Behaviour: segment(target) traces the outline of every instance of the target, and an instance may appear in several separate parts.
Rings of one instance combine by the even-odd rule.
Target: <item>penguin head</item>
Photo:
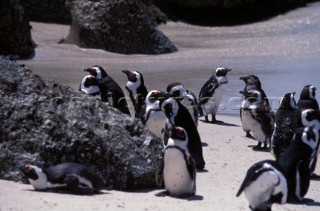
[[[161,110],[165,113],[166,117],[171,120],[175,120],[173,119],[177,116],[178,112],[179,106],[176,100],[172,98],[169,98],[163,102],[161,106]]]
[[[177,99],[180,99],[186,96],[187,94],[187,92],[183,84],[179,82],[174,82],[170,84],[167,87],[167,93],[168,91],[171,95],[173,97]]]
[[[232,71],[231,70],[231,69],[224,67],[218,67],[215,71],[214,75],[215,75],[219,83],[219,84],[223,84],[228,83],[227,77],[226,77],[228,72]]]
[[[146,105],[152,109],[160,109],[160,107],[161,103],[169,97],[169,93],[163,92],[159,90],[153,90],[149,92],[146,98]]]
[[[301,112],[301,119],[303,126],[308,127],[315,126],[315,127],[320,129],[320,111],[318,110],[311,109],[307,109]]]
[[[297,105],[294,97],[295,93],[296,92],[291,92],[293,93],[286,93],[282,98],[280,102],[280,107],[278,108],[283,109],[297,109]]]
[[[31,185],[37,190],[46,189],[48,184],[47,177],[47,176],[43,171],[42,169],[36,166],[28,164],[20,168],[20,169],[27,178]]]
[[[91,75],[87,75],[86,77],[85,75],[81,82],[80,86],[79,91],[81,91],[89,95],[95,95],[100,93],[100,89],[99,89],[97,81],[95,76]]]
[[[89,73],[91,75],[97,78],[102,78],[108,76],[106,72],[101,66],[95,65],[90,68],[88,68],[84,69],[84,71]]]
[[[128,81],[132,82],[136,82],[140,80],[141,80],[142,76],[142,74],[140,72],[131,70],[132,71],[128,70],[122,70],[123,73],[127,75]]]
[[[180,127],[173,127],[171,130],[169,135],[168,146],[176,146],[184,150],[188,149],[187,148],[188,142],[188,137],[186,132],[184,128]]]
[[[241,78],[239,79],[244,81],[246,85],[254,85],[259,89],[261,89],[261,83],[259,78],[255,75],[250,75],[246,76],[240,77]]]

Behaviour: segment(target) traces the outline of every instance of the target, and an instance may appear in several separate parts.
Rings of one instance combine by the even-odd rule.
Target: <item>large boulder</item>
[[[7,60],[0,59],[0,167],[0,179],[19,181],[26,181],[18,168],[27,163],[31,163],[42,166],[53,165],[64,162],[77,162],[90,165],[102,172],[106,182],[106,187],[122,190],[131,190],[139,188],[149,188],[156,187],[155,178],[155,173],[162,156],[162,148],[161,140],[157,138],[146,129],[141,122],[135,120],[103,102],[93,97],[88,96],[53,81],[43,79],[36,75],[29,69]]]
[[[9,55],[17,57],[28,57],[34,55],[34,43],[32,40],[29,21],[26,15],[23,7],[18,0],[0,0],[0,29],[1,27],[0,34],[0,55]]]
[[[44,22],[54,23],[69,24],[71,23],[71,18],[70,11],[67,9],[65,4],[66,0],[22,0],[21,2],[25,8],[26,12],[28,15],[31,21]]]
[[[303,5],[307,2],[313,1],[311,0],[231,0],[161,0],[154,0],[155,4],[172,20],[189,22],[190,23],[201,25],[231,25],[258,21],[289,10]]]
[[[72,43],[84,48],[98,48],[113,52],[125,54],[157,54],[174,52],[178,49],[174,45],[163,33],[156,29],[157,23],[165,21],[165,17],[160,11],[147,1],[135,0],[67,0],[67,5],[70,9],[72,17],[72,23],[68,37],[66,39],[66,43]]]

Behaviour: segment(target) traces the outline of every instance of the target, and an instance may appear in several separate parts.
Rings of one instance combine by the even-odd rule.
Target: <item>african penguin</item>
[[[314,127],[299,127],[296,131],[292,141],[287,149],[283,154],[277,161],[279,165],[283,168],[286,175],[287,180],[288,184],[288,201],[301,202],[309,189],[310,181],[309,165],[311,157],[313,152],[317,146],[316,135],[317,131],[314,130]]]
[[[132,71],[126,70],[122,70],[123,73],[127,75],[128,81],[126,84],[126,88],[129,93],[129,96],[131,100],[134,107],[135,117],[140,119],[143,114],[143,107],[145,103],[145,99],[148,93],[147,89],[144,83],[144,79],[142,74],[140,72],[131,70]]]
[[[84,71],[89,73],[91,77],[86,81],[87,85],[94,86],[98,86],[98,87],[100,91],[101,100],[105,102],[109,102],[112,106],[116,108],[125,114],[130,115],[129,109],[127,103],[125,96],[120,86],[116,83],[112,77],[108,75],[104,69],[100,66],[95,65],[90,68],[88,68],[84,69]]]
[[[306,85],[302,90],[300,96],[299,100],[298,100],[297,104],[299,111],[302,111],[306,109],[312,109],[319,110],[319,106],[317,100],[315,96],[316,94],[316,87],[311,85]]]
[[[183,106],[181,102],[173,98],[169,98],[163,102],[161,106],[161,110],[165,113],[166,117],[167,117],[166,126],[167,131],[170,131],[174,127],[181,127],[185,129],[187,133],[189,141],[188,142],[188,149],[191,155],[195,162],[196,166],[198,170],[204,169],[205,165],[205,160],[204,162],[203,154],[202,145],[199,133],[195,124],[188,110]],[[165,145],[166,143],[167,138],[165,136]]]
[[[93,96],[99,95],[100,94],[100,90],[98,86],[96,85],[90,85],[92,84],[91,81],[93,81],[94,76],[90,75],[86,75],[86,77],[85,75],[81,81],[79,88],[79,91],[84,92],[86,94]]]
[[[240,116],[242,124],[243,130],[246,132],[251,131],[254,139],[258,141],[258,145],[253,147],[253,150],[270,150],[266,147],[270,142],[273,130],[273,120],[271,112],[268,106],[263,102],[261,93],[257,90],[250,90],[245,93],[241,92],[242,94],[248,96],[242,103],[240,112]],[[264,144],[264,148],[261,147],[262,143]]]
[[[101,173],[97,171],[90,167],[77,163],[68,162],[60,164],[46,168],[42,168],[32,165],[26,165],[21,167],[20,169],[26,177],[35,190],[42,190],[60,188],[65,187],[67,191],[74,193],[93,193],[98,192],[104,188],[104,181]]]
[[[298,126],[299,111],[298,111],[295,99],[294,98],[295,92],[291,93],[286,93],[280,102],[280,105],[275,115],[274,130],[271,139],[271,151],[274,156],[277,160],[281,155],[288,147]]]
[[[146,105],[144,114],[141,120],[147,127],[150,131],[163,140],[164,140],[164,133],[163,131],[165,127],[167,118],[166,119],[166,115],[162,112],[161,107],[162,102],[168,98],[170,93],[166,93],[159,90],[153,90],[148,93],[148,94],[145,101]]]
[[[193,92],[190,91],[186,89],[182,83],[178,82],[173,82],[168,85],[166,91],[170,93],[171,95],[171,97],[173,97],[178,100],[180,100],[183,105],[187,108],[191,115],[196,125],[198,126],[198,110],[197,106],[198,104],[197,99]]]
[[[285,204],[287,201],[288,191],[288,187],[286,178],[283,170],[275,161],[271,160],[263,160],[253,165],[248,169],[245,177],[236,195],[237,197],[241,195],[243,191],[249,203],[250,210],[271,210],[273,203],[281,204]]]
[[[156,195],[159,196],[168,195],[176,197],[188,197],[194,195],[196,191],[196,170],[194,162],[189,153],[188,148],[188,136],[186,131],[181,127],[173,127],[170,132],[170,136],[167,145],[164,150],[164,157],[160,167],[162,171],[162,177],[164,185],[166,191]]]
[[[211,113],[212,118],[211,122],[214,123],[216,122],[216,114],[219,108],[220,103],[222,98],[224,89],[222,85],[228,83],[227,74],[227,73],[231,71],[231,69],[223,67],[218,67],[215,71],[213,75],[209,78],[209,80],[205,82],[201,89],[199,93],[199,102],[198,106],[199,114],[200,116],[204,116],[206,122],[210,122],[208,117]]]

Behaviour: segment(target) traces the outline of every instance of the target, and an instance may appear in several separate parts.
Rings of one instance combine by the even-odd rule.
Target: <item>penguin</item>
[[[318,157],[319,157],[320,135],[320,111],[318,110],[311,109],[307,109],[301,112],[301,121],[299,125],[299,126],[304,127],[314,127],[317,132],[316,134],[317,146],[313,152],[311,156],[309,167],[310,171],[310,175],[313,176],[317,163]]]
[[[179,82],[173,82],[168,85],[166,91],[170,93],[172,97],[177,98],[175,99],[180,100],[183,105],[187,108],[191,115],[196,125],[198,126],[198,110],[197,106],[198,104],[197,99],[194,93],[186,89],[185,88],[183,84]]]
[[[167,118],[166,125],[166,131],[170,131],[174,127],[181,127],[185,129],[187,133],[189,141],[188,142],[188,149],[191,155],[195,162],[197,170],[203,170],[205,166],[205,160],[204,162],[203,154],[202,145],[199,133],[195,124],[187,108],[184,107],[181,102],[173,98],[169,98],[163,102],[161,106],[161,109],[165,114]],[[165,145],[167,144],[166,142],[167,138],[165,136]]]
[[[271,160],[264,160],[254,164],[248,169],[245,177],[236,195],[238,198],[243,191],[249,203],[249,208],[252,210],[271,210],[272,205],[275,203],[280,204],[284,204],[287,202],[288,192],[288,186],[286,178],[283,169],[275,161]]]
[[[162,162],[160,166],[162,174],[161,176],[161,182],[163,179],[165,190],[165,192],[158,193],[157,196],[163,196],[167,195],[175,197],[189,197],[195,195],[196,191],[196,170],[194,162],[189,153],[188,148],[188,136],[186,131],[181,127],[173,127],[170,132],[170,136],[167,145],[164,150],[164,156]],[[157,180],[158,184],[162,184],[159,180]]]
[[[35,190],[44,190],[48,189],[57,190],[60,188],[64,188],[72,193],[97,193],[104,188],[104,181],[101,173],[96,171],[92,168],[82,164],[70,162],[68,162],[45,168],[41,168],[37,166],[31,165],[26,165],[19,168],[26,177]]]
[[[251,131],[254,139],[258,141],[258,145],[253,147],[253,150],[269,150],[267,147],[270,142],[273,130],[273,125],[274,123],[271,112],[268,106],[263,102],[262,98],[262,94],[257,90],[250,90],[245,93],[241,92],[241,93],[248,97],[242,102],[240,114],[243,130],[246,132]],[[261,147],[262,143],[264,144],[264,148]]]
[[[93,83],[89,82],[95,77],[91,75],[87,75],[83,77],[79,86],[79,91],[92,96],[96,96],[100,94],[100,90],[98,86],[96,85],[89,85]]]
[[[163,92],[159,90],[153,90],[148,93],[148,94],[145,101],[146,102],[145,111],[143,116],[141,120],[143,124],[145,124],[150,131],[158,137],[164,140],[164,132],[163,132],[165,128],[167,118],[161,109],[161,105],[163,101],[169,98],[169,93]]]
[[[317,131],[312,127],[301,127],[296,130],[294,137],[288,148],[278,160],[278,164],[283,168],[286,175],[287,180],[288,184],[288,201],[293,202],[302,202],[304,197],[307,193],[310,184],[310,180],[309,165],[312,153],[315,149],[317,145],[316,135]]]
[[[280,102],[280,105],[278,109],[275,114],[274,130],[271,139],[271,152],[274,156],[276,161],[281,155],[288,147],[298,126],[298,121],[300,113],[299,113],[296,102],[294,96],[296,92],[286,93]]]
[[[91,77],[86,79],[86,84],[90,86],[98,86],[100,93],[101,100],[105,102],[109,102],[112,106],[116,108],[125,114],[130,115],[129,109],[127,103],[125,96],[120,86],[116,83],[112,77],[108,75],[102,67],[97,65],[95,65],[90,68],[88,68],[84,69],[84,71],[89,73]]]
[[[128,81],[126,84],[126,88],[129,93],[129,96],[131,100],[134,107],[135,113],[135,117],[140,119],[143,114],[143,107],[145,103],[145,99],[148,93],[147,89],[144,83],[144,79],[142,74],[140,72],[131,70],[132,71],[126,70],[122,70],[123,73],[127,75]]]
[[[298,109],[300,111],[302,111],[306,109],[312,109],[319,110],[319,106],[316,97],[316,87],[311,85],[306,85],[302,90],[300,96],[300,97],[297,103]]]
[[[224,67],[218,67],[215,71],[215,73],[210,77],[208,81],[205,82],[201,89],[199,93],[199,105],[198,103],[199,116],[204,116],[206,122],[210,122],[208,117],[210,113],[212,117],[211,123],[217,123],[216,117],[216,114],[220,104],[223,94],[223,90],[224,90],[222,85],[228,83],[227,74],[227,73],[231,71],[231,69]]]

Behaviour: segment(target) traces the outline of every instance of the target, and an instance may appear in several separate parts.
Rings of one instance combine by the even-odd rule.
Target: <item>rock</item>
[[[305,5],[306,2],[309,2],[313,0],[231,0],[180,0],[154,0],[155,4],[172,20],[179,21],[183,21],[194,24],[201,25],[229,25],[240,24],[262,20],[284,12],[297,7]]]
[[[44,22],[52,23],[69,24],[71,23],[71,17],[70,12],[67,8],[65,4],[65,0],[22,0],[21,2],[23,5],[31,21]]]
[[[65,42],[72,43],[84,48],[97,48],[113,52],[127,54],[157,54],[174,52],[178,50],[163,33],[156,29],[157,23],[165,21],[165,16],[150,3],[148,4],[146,0],[90,0],[86,1],[80,0],[67,0],[67,5],[70,9],[72,17],[72,22],[69,34]]]
[[[28,68],[22,67],[15,63],[1,58],[0,63],[0,159],[0,179],[27,182],[17,168],[28,163],[41,166],[55,165],[64,162],[78,162],[92,166],[102,173],[106,182],[106,187],[121,190],[132,190],[140,188],[149,188],[156,187],[155,178],[156,169],[162,158],[163,147],[160,140],[145,128],[141,122],[133,119],[99,100],[52,81],[43,79],[35,74]]]
[[[0,0],[0,29],[1,27],[0,34],[0,55],[10,55],[15,58],[32,56],[34,53],[34,44],[32,40],[31,35],[29,21],[26,15],[23,7],[18,0]]]

